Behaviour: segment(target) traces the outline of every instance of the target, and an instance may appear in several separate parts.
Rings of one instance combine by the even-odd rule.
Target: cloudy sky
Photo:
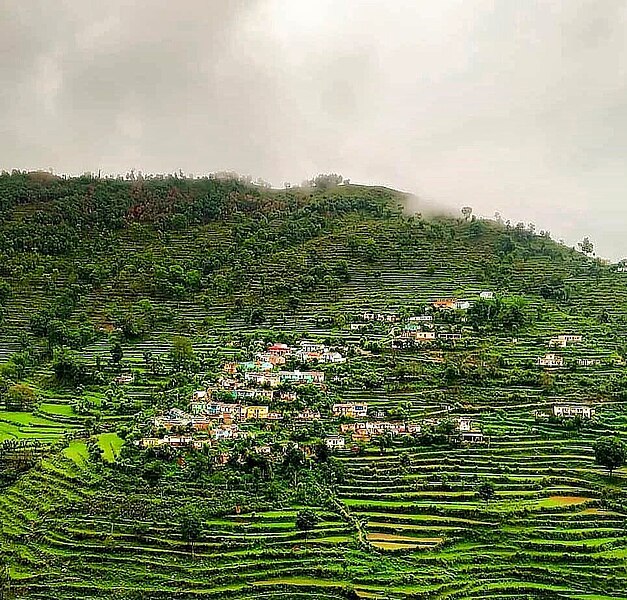
[[[0,169],[53,169],[58,173],[146,171],[202,173],[230,169],[279,184],[300,181],[319,172],[338,172],[356,182],[385,184],[416,193],[421,199],[457,210],[468,204],[479,214],[529,221],[571,244],[589,234],[600,255],[616,259],[627,255],[627,66],[627,3],[623,0],[524,0],[165,0],[0,0]]]

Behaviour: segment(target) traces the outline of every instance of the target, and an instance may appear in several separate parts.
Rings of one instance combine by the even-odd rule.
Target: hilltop
[[[275,190],[231,178],[62,178],[43,173],[0,174],[0,563],[6,566],[0,597],[55,598],[449,598],[620,598],[627,587],[625,572],[626,478],[620,464],[610,473],[595,458],[595,443],[607,436],[626,439],[627,272],[559,244],[533,227],[460,215],[412,215],[407,195],[387,188],[347,185]]]

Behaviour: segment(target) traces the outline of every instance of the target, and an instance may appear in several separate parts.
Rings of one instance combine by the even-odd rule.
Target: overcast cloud
[[[627,4],[622,0],[581,1],[393,0],[117,0],[0,0],[0,168],[53,169],[58,173],[146,171],[204,173],[227,169],[265,178],[275,184],[300,181],[319,172],[338,172],[356,182],[389,184],[453,209],[469,204],[480,214],[529,221],[572,244],[589,234],[601,255],[616,259],[627,255],[627,104]]]

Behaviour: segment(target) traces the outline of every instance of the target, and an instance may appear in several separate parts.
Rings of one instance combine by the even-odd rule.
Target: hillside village
[[[248,438],[253,450],[279,460],[292,444],[305,453],[310,453],[312,440],[297,444],[289,435],[307,423],[316,423],[317,441],[331,452],[362,453],[367,444],[396,442],[409,447],[422,445],[421,438],[438,431],[449,444],[489,444],[491,439],[482,432],[481,423],[473,415],[460,415],[447,405],[442,416],[412,420],[392,418],[384,411],[365,402],[333,402],[327,388],[334,380],[325,381],[325,371],[285,370],[285,364],[316,365],[343,365],[360,350],[358,345],[329,346],[317,341],[302,338],[292,345],[276,342],[265,344],[260,340],[255,342],[251,360],[224,363],[223,374],[214,384],[193,393],[185,409],[173,407],[152,419],[153,435],[136,440],[135,445],[144,448],[167,446],[175,448],[214,449],[215,464],[225,464],[231,457],[229,442]],[[382,326],[390,350],[407,350],[436,341],[451,346],[474,333],[468,326],[467,311],[478,302],[494,301],[494,292],[482,290],[475,299],[437,299],[425,307],[425,313],[418,315],[402,315],[398,313],[363,312],[359,321],[347,324],[354,331],[355,325],[366,324]],[[547,411],[534,410],[535,420],[593,419],[597,411],[588,404],[556,404]],[[583,342],[583,335],[560,333],[547,341],[547,347],[563,349]],[[564,357],[553,351],[537,358],[537,365],[549,369],[565,367]],[[320,392],[313,403],[301,397],[301,390],[315,386]],[[576,365],[585,367],[596,366],[601,362],[596,359],[577,358]]]

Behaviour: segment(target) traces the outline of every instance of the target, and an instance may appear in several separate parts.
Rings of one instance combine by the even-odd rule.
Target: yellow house
[[[267,419],[269,412],[268,406],[246,406],[246,419]]]

